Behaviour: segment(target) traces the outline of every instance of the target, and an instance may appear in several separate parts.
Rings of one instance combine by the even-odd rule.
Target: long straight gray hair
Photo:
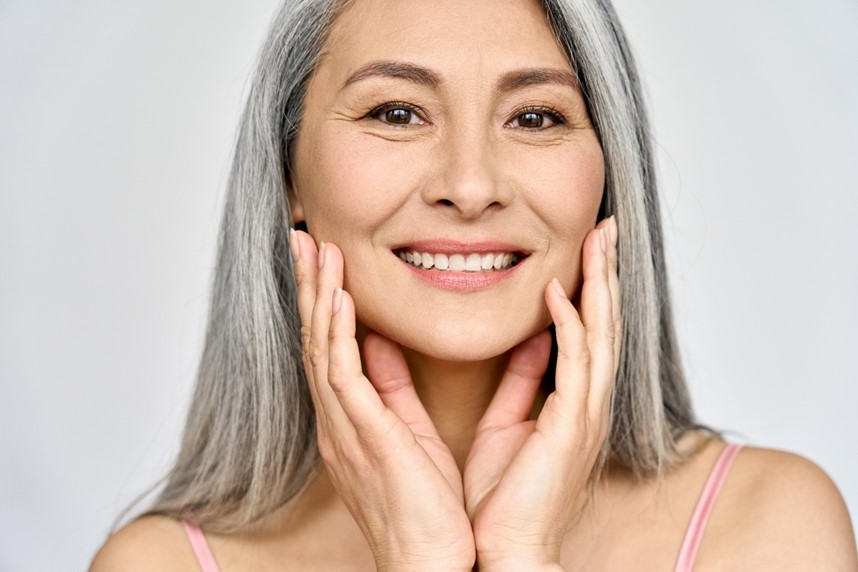
[[[211,529],[226,532],[242,529],[292,499],[308,482],[319,465],[312,404],[302,367],[300,325],[288,240],[290,217],[287,198],[291,149],[300,124],[303,99],[327,33],[343,2],[336,0],[286,0],[276,16],[258,58],[256,72],[240,124],[222,222],[205,345],[180,451],[163,489],[148,513],[191,519]],[[546,16],[579,79],[607,163],[605,190],[600,216],[616,215],[619,226],[619,256],[624,324],[621,361],[613,398],[611,426],[602,456],[632,469],[640,478],[657,475],[677,461],[676,438],[695,424],[680,365],[670,309],[650,134],[638,74],[624,34],[609,0],[543,0]]]

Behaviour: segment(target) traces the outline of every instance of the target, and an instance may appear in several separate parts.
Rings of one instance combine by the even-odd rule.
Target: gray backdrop
[[[200,347],[221,201],[231,143],[253,57],[274,8],[274,1],[240,2],[213,1],[1,0],[0,5],[0,455],[0,570],[83,570],[120,509],[161,476],[175,451]],[[683,2],[679,0],[620,0],[618,6],[639,57],[654,111],[671,273],[681,347],[701,419],[751,443],[796,451],[818,462],[836,480],[854,513],[858,507],[856,376],[853,365],[858,317],[858,4],[853,0]]]

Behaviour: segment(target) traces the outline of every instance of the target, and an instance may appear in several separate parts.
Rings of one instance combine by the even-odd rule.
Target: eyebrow
[[[427,87],[436,88],[442,83],[437,74],[423,67],[404,62],[388,61],[377,61],[365,65],[350,75],[344,83],[343,88],[360,81],[374,77],[386,77],[404,79]]]
[[[388,61],[376,61],[363,66],[349,76],[344,83],[343,88],[360,81],[375,77],[382,77],[402,79],[424,86],[436,89],[443,83],[438,74],[427,68],[406,62]],[[498,83],[496,91],[502,93],[513,91],[533,85],[556,84],[567,86],[575,90],[579,89],[578,77],[572,71],[555,68],[529,68],[510,71],[503,75]]]
[[[574,90],[579,90],[579,84],[578,79],[575,74],[568,70],[553,68],[534,68],[532,69],[514,70],[503,75],[498,84],[497,92],[504,93],[517,90],[526,87],[534,85],[551,84],[558,84],[570,87]]]

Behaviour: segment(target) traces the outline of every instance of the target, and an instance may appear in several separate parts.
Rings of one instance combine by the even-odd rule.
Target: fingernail
[[[615,215],[612,215],[609,220],[610,220],[609,227],[608,225],[609,231],[609,236],[612,244],[615,248],[617,246],[618,238],[618,227]]]
[[[336,287],[333,294],[332,307],[332,313],[335,314],[339,311],[341,305],[342,297],[342,290],[340,287]]]
[[[326,242],[322,241],[319,246],[318,259],[318,267],[320,270],[323,266],[325,261],[326,246]]]
[[[607,240],[606,233],[604,227],[601,227],[599,233],[600,237],[599,242],[600,240],[600,246],[603,253],[607,254]]]
[[[293,262],[298,260],[300,257],[300,243],[299,243],[294,229],[290,228],[289,231],[289,239],[291,254],[292,252]]]
[[[559,281],[555,276],[552,280],[552,285],[554,289],[558,295],[565,299],[567,297],[565,292],[562,287]]]

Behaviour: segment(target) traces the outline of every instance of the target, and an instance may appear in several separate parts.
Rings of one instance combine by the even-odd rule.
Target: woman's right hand
[[[378,570],[471,570],[476,556],[470,522],[464,509],[462,479],[454,459],[419,400],[399,346],[376,333],[369,333],[364,344],[369,380],[362,372],[356,333],[355,309],[351,296],[342,290],[343,257],[336,245],[322,243],[318,251],[312,237],[301,231],[292,231],[290,239],[298,288],[298,301],[302,324],[303,360],[315,408],[319,451],[333,484],[365,536],[373,552]]]

